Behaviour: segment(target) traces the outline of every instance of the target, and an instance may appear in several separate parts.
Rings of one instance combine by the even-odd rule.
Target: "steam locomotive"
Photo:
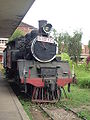
[[[33,30],[29,33],[24,36],[22,36],[13,40],[13,41],[8,42],[4,51],[4,67],[6,72],[6,76],[9,78],[13,79],[20,87],[21,89],[21,91],[23,91],[31,96],[33,102],[55,102],[59,100],[61,95],[61,88],[62,88],[66,85],[68,85],[68,91],[70,91],[70,84],[72,81],[71,73],[70,70],[69,65],[67,61],[61,61],[60,57],[58,57],[56,56],[57,50],[57,44],[56,42],[50,34],[51,28],[52,30],[52,25],[46,22],[48,21],[44,20],[40,20],[39,23],[39,29],[37,30]]]

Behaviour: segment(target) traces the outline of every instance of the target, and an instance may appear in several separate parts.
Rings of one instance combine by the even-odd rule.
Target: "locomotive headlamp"
[[[45,33],[49,33],[51,31],[52,25],[50,24],[45,24],[47,25],[43,26],[43,29]]]

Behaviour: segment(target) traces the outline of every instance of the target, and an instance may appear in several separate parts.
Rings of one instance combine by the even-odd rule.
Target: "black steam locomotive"
[[[57,101],[59,98],[60,100],[61,92],[61,87],[63,87],[68,84],[68,89],[70,86],[70,84],[72,81],[69,65],[67,61],[62,61],[61,62],[60,57],[56,57],[57,49],[57,44],[53,38],[49,34],[52,28],[52,26],[51,24],[47,24],[47,21],[46,20],[43,20],[39,21],[39,30],[34,30],[30,33],[26,34],[26,35],[19,38],[17,38],[12,41],[8,43],[6,48],[4,51],[4,67],[6,71],[6,74],[8,78],[13,78],[13,79],[20,87],[24,92],[30,94],[31,98],[32,96],[32,101],[37,102],[50,102]]]

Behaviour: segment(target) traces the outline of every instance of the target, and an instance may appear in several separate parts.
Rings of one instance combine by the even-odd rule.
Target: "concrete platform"
[[[1,75],[1,72],[0,75],[0,120],[30,120],[23,108],[21,104],[16,96],[13,92],[6,80],[3,79]]]

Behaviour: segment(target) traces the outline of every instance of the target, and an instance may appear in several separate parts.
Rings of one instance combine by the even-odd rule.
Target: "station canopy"
[[[21,21],[24,17],[27,12],[34,2],[36,0],[0,0],[0,38],[9,38],[13,33],[20,23]]]

